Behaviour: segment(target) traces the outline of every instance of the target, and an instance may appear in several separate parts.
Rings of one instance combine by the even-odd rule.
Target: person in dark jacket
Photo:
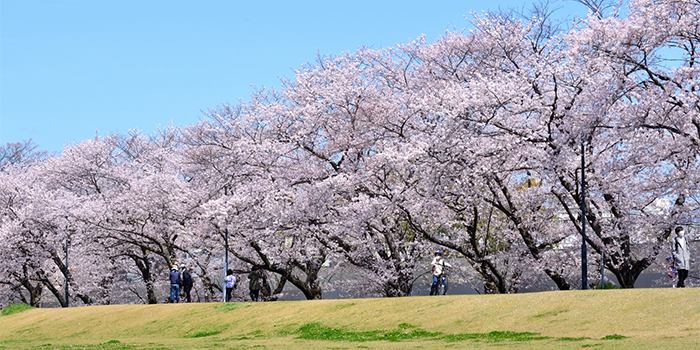
[[[182,286],[185,294],[185,298],[188,303],[191,302],[191,297],[190,293],[193,286],[193,281],[190,273],[185,264],[181,264],[182,276]]]
[[[169,298],[170,303],[177,302],[178,304],[180,299],[179,294],[181,280],[181,276],[178,270],[178,266],[173,266],[170,273],[170,300]]]
[[[249,280],[249,284],[250,296],[252,301],[259,301],[259,294],[261,287],[263,275],[260,266],[255,266],[248,276]]]
[[[690,258],[688,242],[685,236],[685,231],[683,227],[679,226],[675,229],[676,236],[674,240],[673,251],[673,257],[675,266],[678,272],[678,278],[677,288],[685,288],[685,280],[688,276],[688,271],[690,268]]]

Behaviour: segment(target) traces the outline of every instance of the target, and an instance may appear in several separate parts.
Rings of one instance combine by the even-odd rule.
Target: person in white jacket
[[[678,278],[677,288],[685,288],[685,280],[688,276],[688,272],[690,267],[690,257],[688,244],[683,227],[679,226],[675,230],[676,235],[673,246],[673,255],[674,263],[678,273]]]
[[[236,282],[236,277],[231,269],[228,269],[227,272],[225,279],[226,284],[225,288],[226,298],[225,297],[226,302],[232,301],[231,300],[233,296],[233,290],[235,286]]]
[[[444,268],[452,268],[452,265],[446,262],[443,258],[443,254],[441,250],[435,252],[434,258],[431,263],[433,271],[433,279],[430,292],[430,295],[438,295],[438,283],[440,282],[445,284],[445,291],[442,293],[445,294],[447,289],[446,282],[443,278]]]

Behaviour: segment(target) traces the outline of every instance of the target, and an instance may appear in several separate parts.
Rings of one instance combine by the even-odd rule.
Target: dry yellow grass
[[[700,349],[700,289],[647,289],[550,292],[508,295],[466,295],[454,296],[274,302],[269,303],[129,305],[96,306],[65,309],[36,309],[0,317],[0,349],[57,348],[72,346],[89,349],[130,349],[153,348],[185,349],[200,348],[225,348],[316,349],[320,348],[349,349],[367,348],[374,349],[440,348],[563,349],[589,347],[596,349],[656,349],[675,348]],[[299,339],[298,327],[314,322],[330,327],[352,331],[395,330],[401,324],[409,324],[423,330],[445,334],[484,333],[495,331],[534,332],[550,339],[517,341],[464,340],[453,342],[436,338],[419,338],[397,342],[383,341],[358,342]],[[600,339],[611,334],[623,335],[625,339],[609,340]]]

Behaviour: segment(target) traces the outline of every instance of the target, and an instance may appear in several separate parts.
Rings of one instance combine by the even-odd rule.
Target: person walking
[[[452,268],[452,265],[446,262],[443,258],[443,254],[441,250],[437,250],[435,254],[434,258],[431,263],[433,271],[433,281],[431,286],[430,295],[438,295],[438,283],[442,283],[445,284],[445,289],[442,295],[446,294],[446,288],[447,290],[446,282],[443,277],[444,269],[445,267]]]
[[[685,235],[685,231],[683,227],[679,226],[675,229],[676,236],[674,240],[673,251],[673,255],[674,263],[678,273],[678,279],[677,288],[685,288],[685,280],[688,276],[688,272],[690,267],[690,257],[688,243]]]
[[[254,266],[252,270],[248,275],[249,281],[249,286],[251,301],[259,301],[259,295],[261,287],[261,282],[263,277],[261,269],[259,266]]]
[[[185,299],[188,303],[191,302],[191,295],[190,293],[193,286],[193,281],[190,273],[185,264],[181,264],[182,276],[182,281],[181,279],[183,289],[185,294]]]
[[[236,278],[233,274],[233,272],[231,269],[227,269],[227,274],[225,278],[226,286],[226,302],[228,302],[232,299],[233,291],[234,288],[236,283]]]
[[[180,292],[181,276],[178,270],[178,266],[173,266],[170,273],[170,300],[169,298],[170,303],[176,302],[179,303],[180,298],[179,294]]]

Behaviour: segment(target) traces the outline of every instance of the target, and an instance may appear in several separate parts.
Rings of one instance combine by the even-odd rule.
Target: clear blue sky
[[[59,153],[65,144],[93,138],[97,130],[102,135],[136,129],[149,133],[170,124],[185,125],[195,123],[202,118],[202,110],[247,99],[255,86],[278,87],[280,77],[292,78],[294,69],[315,59],[316,53],[331,54],[355,50],[362,45],[380,48],[406,42],[423,34],[431,41],[454,27],[458,30],[470,27],[464,17],[475,12],[528,5],[529,2],[507,0],[481,1],[383,1],[379,0],[331,1],[96,1],[57,0],[53,1],[3,0],[0,4],[0,144],[31,139],[43,150]],[[586,16],[586,7],[567,1],[554,4],[563,8],[557,14]]]

